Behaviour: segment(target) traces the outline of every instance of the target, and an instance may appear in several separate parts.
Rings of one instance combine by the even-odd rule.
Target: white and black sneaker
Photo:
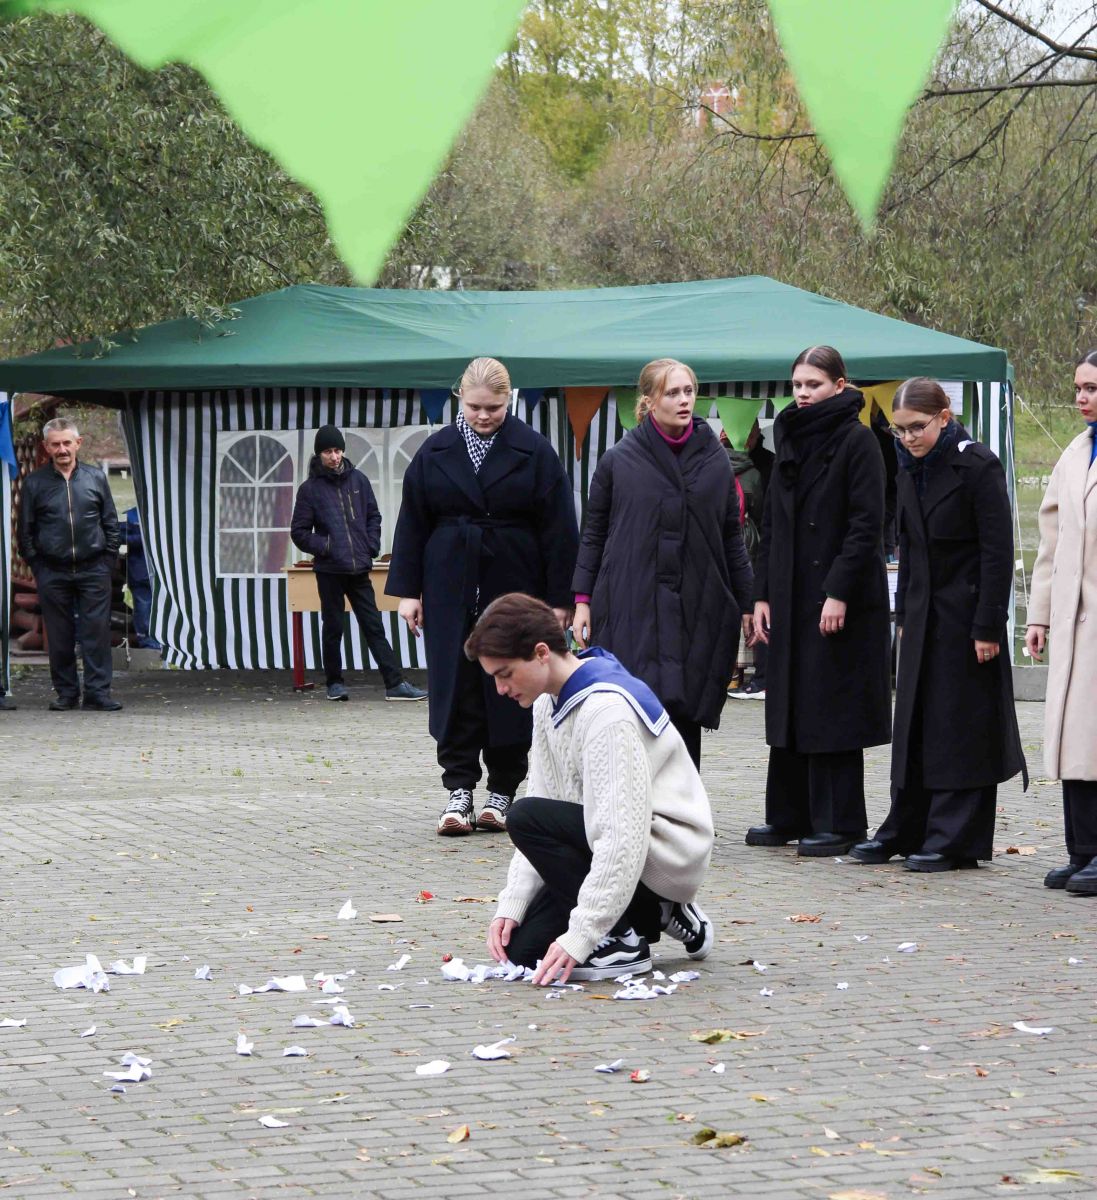
[[[472,790],[463,788],[451,790],[448,804],[438,819],[437,830],[438,834],[444,836],[461,836],[473,833],[475,821],[475,815]]]
[[[690,902],[685,903],[661,901],[662,924],[662,931],[683,943],[689,957],[698,960],[705,958],[711,951],[714,940],[714,926],[697,904]]]
[[[621,934],[610,934],[603,938],[585,962],[572,970],[569,980],[584,981],[609,979],[625,974],[642,974],[651,970],[652,965],[649,946],[646,940],[630,928]]]
[[[489,831],[505,831],[507,814],[513,801],[513,797],[497,792],[490,792],[476,823],[477,829]]]

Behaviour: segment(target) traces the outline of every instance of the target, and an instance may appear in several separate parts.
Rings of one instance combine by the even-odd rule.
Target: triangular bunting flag
[[[744,450],[747,438],[762,406],[762,401],[755,399],[747,399],[730,396],[716,397],[715,403],[724,430],[731,445],[738,450]]]
[[[419,391],[420,404],[430,423],[435,425],[441,421],[447,402],[450,398],[451,394],[448,389],[427,389]]]
[[[565,388],[566,408],[569,421],[574,434],[576,459],[580,459],[582,447],[595,414],[607,397],[609,389],[605,386],[578,386]]]
[[[614,388],[614,396],[618,418],[622,427],[626,430],[630,430],[636,427],[635,405],[639,393],[637,388],[619,388]]]
[[[527,420],[531,419],[534,411],[546,396],[546,389],[542,388],[520,388],[520,397],[525,401],[526,406]]]
[[[865,404],[860,414],[861,421],[866,425],[870,425],[873,403],[878,406],[890,423],[892,415],[892,406],[895,393],[901,381],[890,381],[871,386],[867,386],[860,389],[865,397]]]

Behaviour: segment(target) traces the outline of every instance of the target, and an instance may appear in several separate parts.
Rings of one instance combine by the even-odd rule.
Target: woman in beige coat
[[[1070,863],[1049,872],[1044,885],[1086,895],[1097,895],[1097,439],[1097,352],[1093,350],[1077,363],[1075,378],[1076,404],[1088,427],[1067,446],[1056,465],[1039,514],[1040,544],[1033,576],[1025,641],[1029,653],[1037,660],[1050,640],[1050,663],[1045,710],[1045,770],[1049,777],[1062,779],[1066,847]]]

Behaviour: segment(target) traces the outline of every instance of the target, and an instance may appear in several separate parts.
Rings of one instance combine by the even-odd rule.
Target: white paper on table
[[[312,1028],[319,1027],[324,1023],[307,1014],[299,1014],[292,1022],[293,1027],[298,1028]]]
[[[195,970],[194,978],[199,980],[210,981],[212,980],[212,974],[211,967],[207,964]]]
[[[517,1040],[515,1036],[510,1036],[491,1044],[483,1045],[477,1045],[470,1053],[479,1060],[489,1061],[511,1057],[511,1053],[504,1048]]]
[[[78,1035],[82,1038],[85,1038],[94,1035],[96,1032],[96,1027],[94,1024]]]
[[[289,1123],[279,1119],[269,1114],[259,1118],[259,1123],[266,1128],[282,1128],[287,1127]]]
[[[329,1024],[335,1026],[341,1026],[351,1028],[355,1027],[355,1019],[346,1007],[339,1006],[334,1009],[329,1020]]]
[[[392,971],[401,971],[411,960],[411,956],[408,954],[404,954],[395,962],[388,965],[387,970]]]
[[[62,989],[85,988],[94,992],[110,991],[109,981],[96,955],[87,954],[85,964],[58,969],[53,978],[56,986]]]
[[[1040,1036],[1044,1036],[1054,1031],[1054,1027],[1038,1027],[1030,1026],[1024,1021],[1013,1022],[1013,1028],[1018,1031]]]
[[[252,1054],[254,1043],[248,1040],[245,1034],[241,1033],[237,1036],[236,1045],[236,1054],[243,1056],[249,1056]]]
[[[111,973],[119,975],[141,975],[145,974],[147,962],[147,956],[139,955],[134,958],[132,966],[121,959],[111,963],[108,969]]]
[[[594,1070],[599,1073],[605,1073],[609,1074],[616,1073],[621,1070],[625,1062],[624,1058],[618,1058],[610,1062],[597,1065]]]
[[[451,1064],[444,1060],[435,1060],[415,1067],[415,1074],[422,1076],[434,1076],[443,1074],[450,1069]]]
[[[351,920],[357,917],[357,911],[354,907],[351,900],[349,898],[339,911],[337,915],[337,919],[342,920]]]
[[[305,1057],[309,1056],[309,1051],[303,1047],[295,1045],[284,1048],[283,1053],[283,1057]]]

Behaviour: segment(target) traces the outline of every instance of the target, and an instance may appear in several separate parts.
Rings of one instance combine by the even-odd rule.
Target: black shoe
[[[599,942],[592,954],[584,963],[575,967],[569,976],[570,980],[585,981],[612,979],[623,974],[644,974],[652,969],[649,946],[645,939],[630,928],[620,935],[609,934]]]
[[[1065,883],[1065,890],[1073,894],[1084,895],[1097,895],[1097,860],[1094,860],[1087,866],[1074,873]]]
[[[427,699],[428,692],[415,686],[405,680],[395,686],[386,690],[385,697],[386,701],[421,701]]]
[[[340,681],[334,681],[326,685],[326,698],[330,701],[349,701],[349,694],[345,685]]]
[[[15,711],[18,707],[16,703],[12,700],[10,696],[5,693],[0,693],[0,710],[11,711]]]
[[[695,902],[684,903],[661,901],[661,929],[683,944],[689,957],[696,960],[704,959],[710,952],[714,941],[714,928],[711,921]]]
[[[974,869],[978,868],[978,860],[973,858],[955,858],[931,852],[908,855],[904,862],[904,867],[909,870],[920,872],[944,872],[953,870]]]
[[[864,831],[854,834],[823,832],[815,833],[799,839],[798,855],[809,857],[823,857],[846,854],[854,844],[864,841]]]
[[[84,710],[111,712],[119,711],[123,709],[123,704],[119,701],[111,697],[108,696],[104,697],[85,697],[82,704]]]
[[[78,698],[74,697],[58,697],[49,701],[48,707],[49,711],[68,711],[75,710],[78,706]]]
[[[1091,860],[1089,856],[1070,855],[1070,860],[1066,865],[1053,869],[1047,873],[1043,881],[1046,888],[1058,890],[1064,889],[1069,879],[1083,869],[1088,866]]]
[[[770,824],[763,824],[748,828],[744,841],[749,846],[782,846],[796,840],[798,836],[794,831],[781,829]]]
[[[848,852],[851,859],[860,863],[868,865],[881,865],[887,863],[897,852],[891,843],[886,843],[876,839],[872,839],[854,845]]]

